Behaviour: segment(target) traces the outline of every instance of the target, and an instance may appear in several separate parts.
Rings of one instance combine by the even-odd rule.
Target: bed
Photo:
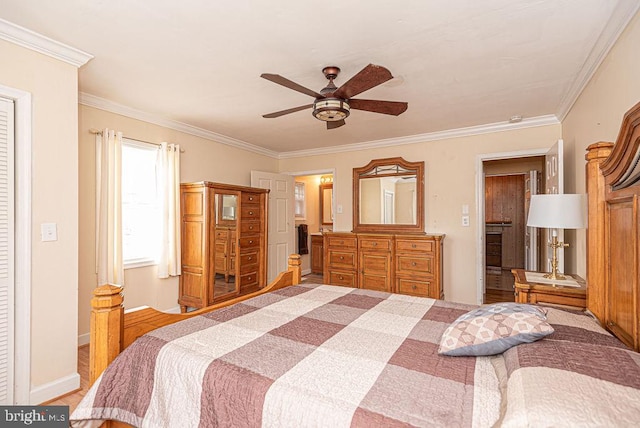
[[[280,426],[291,427],[314,426],[507,426],[636,426],[640,418],[639,290],[640,262],[637,197],[640,193],[640,103],[625,115],[617,142],[592,144],[586,156],[589,200],[588,261],[588,313],[550,307],[477,307],[438,300],[301,282],[299,256],[291,255],[288,269],[265,289],[247,296],[186,314],[163,314],[148,307],[125,314],[122,308],[122,289],[112,286],[97,287],[92,304],[90,381],[94,384],[71,417],[71,426],[94,426],[125,423],[136,426]],[[531,327],[520,344],[509,343],[505,350],[484,355],[474,346],[470,356],[441,355],[449,338],[465,339],[470,324],[465,317],[478,313],[495,323],[497,313],[521,328],[523,321],[534,319],[536,338],[530,337]],[[456,328],[463,328],[463,335],[455,336]],[[500,322],[493,330],[506,328]]]

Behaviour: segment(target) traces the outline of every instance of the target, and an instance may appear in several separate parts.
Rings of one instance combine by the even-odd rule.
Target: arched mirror
[[[412,233],[424,233],[424,162],[409,162],[400,157],[373,160],[363,167],[353,169],[353,232]]]

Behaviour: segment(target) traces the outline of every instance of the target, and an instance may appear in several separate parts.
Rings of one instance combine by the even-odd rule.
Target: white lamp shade
[[[527,226],[533,227],[563,229],[578,229],[587,227],[586,200],[586,195],[582,194],[539,194],[531,197],[527,222]]]

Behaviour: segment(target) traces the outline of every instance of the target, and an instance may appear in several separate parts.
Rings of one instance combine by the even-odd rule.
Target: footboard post
[[[123,336],[124,316],[122,287],[108,284],[98,287],[94,290],[91,302],[92,307],[90,321],[90,363],[89,380],[92,385],[110,363],[121,351],[121,345]]]
[[[293,280],[292,284],[297,285],[301,283],[301,258],[299,254],[290,254],[288,261],[288,270],[293,272]]]

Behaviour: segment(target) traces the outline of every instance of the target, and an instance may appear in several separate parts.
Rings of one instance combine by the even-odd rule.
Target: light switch
[[[468,215],[469,213],[469,205],[467,204],[463,204],[462,207],[462,214],[464,215]]]
[[[463,215],[462,218],[462,226],[466,227],[470,226],[470,219],[469,215]]]
[[[57,241],[57,223],[41,223],[41,242],[52,241]]]
[[[337,207],[337,213],[340,214],[343,212],[343,206],[340,204],[338,204]]]

